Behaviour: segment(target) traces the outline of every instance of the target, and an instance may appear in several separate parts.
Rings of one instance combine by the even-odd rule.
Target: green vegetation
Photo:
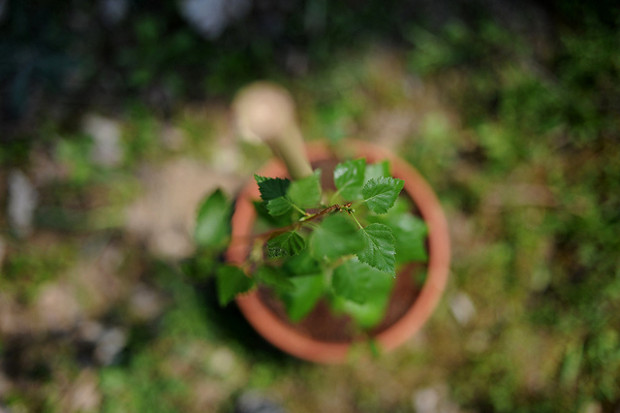
[[[96,23],[80,29],[81,11],[93,21],[96,7],[67,14],[67,8],[43,1],[37,9],[13,0],[0,25],[0,84],[4,99],[0,136],[1,249],[0,284],[0,408],[21,411],[233,411],[236,399],[246,391],[259,391],[293,412],[414,412],[423,400],[439,400],[438,410],[518,412],[616,412],[620,406],[620,240],[617,233],[620,222],[620,72],[618,14],[614,3],[550,2],[529,21],[516,12],[508,24],[488,11],[447,13],[447,25],[412,18],[412,13],[391,14],[399,1],[356,7],[347,2],[327,10],[326,30],[304,35],[302,14],[289,18],[295,11],[277,11],[273,21],[284,22],[281,32],[261,37],[260,13],[249,16],[216,42],[204,41],[183,22],[170,1],[152,10],[152,2],[135,2],[126,21],[113,30]],[[129,231],[127,209],[147,191],[149,171],[159,171],[181,158],[206,164],[205,182],[230,180],[234,189],[266,160],[268,151],[250,142],[232,145],[225,98],[246,81],[265,76],[283,80],[300,103],[301,130],[312,139],[352,136],[386,145],[406,159],[430,182],[446,210],[452,235],[453,263],[447,292],[422,332],[400,349],[374,358],[352,353],[351,362],[337,368],[312,365],[285,356],[258,338],[232,305],[220,309],[217,288],[217,248],[199,247],[195,259],[178,260],[158,255],[146,237]],[[313,241],[299,233],[271,240],[271,255],[301,251],[292,257],[280,257],[294,287],[284,297],[292,319],[301,319],[325,285],[312,262],[302,262]],[[21,240],[9,230],[7,176],[14,167],[24,172],[39,192],[32,236]],[[117,119],[120,129],[121,162],[112,166],[97,165],[88,158],[96,142],[77,127],[84,107]],[[125,333],[124,345],[108,363],[98,357],[93,324],[107,331],[116,327]],[[349,273],[360,262],[350,261],[332,276],[331,288],[347,291],[352,301],[365,299],[367,291],[351,288]],[[287,226],[288,215],[301,214],[284,199],[271,205],[289,212],[275,218],[261,201],[257,209],[265,228]],[[386,213],[363,223],[407,231],[420,223],[390,215],[401,207],[398,203]],[[361,190],[352,172],[341,179],[345,199]],[[142,291],[154,292],[159,311],[136,311],[136,303],[150,303]],[[71,303],[80,315],[58,330],[50,324],[74,314],[58,303]],[[305,69],[282,69],[290,55],[310,62]],[[195,238],[205,246],[220,238],[198,227]],[[471,301],[475,311],[465,318],[458,306],[463,295]],[[78,86],[58,80],[79,67]],[[224,196],[205,207],[224,216]],[[265,269],[259,276],[267,285],[281,280]],[[149,216],[154,227],[166,218]],[[380,165],[367,175],[383,176]],[[351,219],[345,211],[329,218]],[[405,259],[423,260],[424,251]],[[161,197],[151,211],[169,200]]]
[[[239,268],[225,265],[217,269],[217,285],[220,304],[227,304],[238,294],[248,291],[256,284],[270,286],[285,303],[289,317],[296,321],[302,320],[322,297],[326,297],[333,307],[350,315],[361,327],[370,328],[382,320],[395,277],[397,264],[405,264],[413,259],[426,260],[425,242],[427,230],[421,219],[413,215],[403,198],[394,206],[405,183],[389,176],[389,164],[382,162],[367,165],[365,158],[338,163],[333,172],[334,191],[325,191],[320,184],[321,170],[317,169],[308,177],[291,181],[287,179],[254,176],[263,201],[254,205],[265,218],[267,225],[277,218],[280,225],[255,236],[249,244],[252,250],[243,266],[250,278]],[[204,200],[199,210],[195,235],[196,241],[212,259],[213,250],[224,246],[229,238],[230,225],[226,218],[229,214],[228,203],[218,189]]]

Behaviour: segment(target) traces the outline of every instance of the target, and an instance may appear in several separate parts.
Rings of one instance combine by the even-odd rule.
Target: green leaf
[[[260,176],[255,174],[254,177],[258,185],[261,197],[264,201],[269,201],[286,195],[287,189],[289,188],[290,182],[288,179],[276,178],[269,178]]]
[[[387,291],[381,291],[377,290],[376,294],[366,302],[362,304],[356,303],[352,301],[341,298],[335,300],[334,307],[342,311],[343,311],[351,317],[359,327],[368,329],[376,326],[384,317],[388,302],[390,289],[385,290]]]
[[[273,216],[280,216],[285,214],[291,211],[292,207],[290,200],[284,196],[282,196],[277,198],[269,200],[267,204],[267,209],[269,214]]]
[[[409,213],[402,213],[388,217],[386,224],[391,227],[395,238],[396,260],[398,263],[414,261],[424,262],[428,260],[426,245],[426,240],[428,232],[427,226],[423,220]]]
[[[386,284],[385,279],[391,278],[389,274],[378,270],[354,258],[336,268],[333,273],[332,282],[333,289],[336,294],[346,299],[354,302],[360,304],[367,302],[376,293],[379,286]]]
[[[291,214],[287,215],[274,216],[270,215],[267,206],[268,202],[260,200],[254,200],[253,203],[256,212],[259,219],[263,220],[267,224],[274,228],[285,227],[293,222]]]
[[[374,212],[380,214],[386,213],[393,205],[404,185],[404,181],[394,178],[388,177],[372,178],[363,186],[362,191],[363,197],[369,209]]]
[[[302,208],[311,208],[319,206],[321,198],[321,189],[320,180],[321,170],[315,170],[313,174],[307,177],[292,182],[288,190],[287,195],[294,204]]]
[[[267,248],[268,256],[272,258],[291,256],[299,254],[306,246],[305,241],[296,231],[290,231],[279,235],[271,239],[267,243]]]
[[[384,161],[372,164],[367,164],[365,169],[364,182],[365,183],[372,179],[383,177],[389,177],[391,176],[390,172],[390,168],[389,161],[386,160]]]
[[[282,295],[282,299],[286,307],[287,313],[290,319],[296,322],[301,320],[311,311],[322,296],[325,290],[325,282],[322,274],[308,275],[295,277],[289,279],[295,287],[289,292]]]
[[[199,281],[203,281],[215,275],[219,264],[215,258],[211,256],[212,254],[205,253],[201,254],[197,254],[180,262],[180,269],[186,276]]]
[[[249,291],[253,287],[254,283],[253,279],[247,277],[245,273],[238,267],[227,265],[219,266],[217,273],[217,286],[219,303],[223,306],[229,303],[238,294]]]
[[[344,199],[348,200],[352,200],[361,198],[361,189],[364,183],[364,177],[366,164],[366,160],[362,158],[362,159],[351,160],[338,164],[334,170],[334,181],[336,187]]]
[[[373,327],[383,319],[395,279],[389,275],[358,261],[354,258],[336,269],[332,281],[332,286],[337,294],[334,298],[333,303],[335,309],[343,311],[350,315],[360,327],[365,328]]]
[[[410,201],[404,197],[399,197],[396,201],[394,207],[391,208],[387,214],[370,216],[367,218],[371,222],[376,222],[385,224],[391,228],[395,239],[396,259],[396,263],[402,263],[415,261],[420,262],[424,262],[428,260],[426,241],[428,230],[425,222],[420,218],[410,212],[414,209]]]
[[[278,291],[282,292],[291,291],[294,287],[293,283],[292,283],[281,269],[276,268],[269,266],[261,266],[255,271],[254,275],[257,281],[264,284],[272,287]]]
[[[205,199],[199,208],[197,216],[196,226],[194,232],[194,238],[198,246],[211,248],[224,246],[230,233],[230,225],[231,205],[222,191],[218,189]]]
[[[314,257],[319,260],[325,259],[332,260],[344,255],[354,254],[364,247],[364,240],[361,234],[357,231],[357,227],[350,219],[343,215],[330,215],[315,229],[310,238],[310,245],[311,251]]]
[[[395,275],[395,239],[391,229],[386,225],[378,223],[374,223],[360,229],[365,241],[365,247],[357,253],[359,260],[379,270]]]
[[[287,258],[283,264],[283,268],[289,273],[294,276],[307,275],[321,273],[322,271],[320,263],[313,258],[310,254],[309,249],[305,249],[297,255]]]

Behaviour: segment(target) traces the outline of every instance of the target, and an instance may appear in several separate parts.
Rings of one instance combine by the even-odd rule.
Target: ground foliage
[[[620,179],[620,79],[618,11],[606,2],[549,2],[543,7],[503,2],[475,7],[440,2],[424,15],[414,3],[399,10],[400,1],[360,6],[347,1],[328,10],[324,31],[295,33],[303,19],[297,8],[274,2],[272,9],[256,9],[218,41],[205,41],[182,22],[173,3],[133,2],[127,19],[114,29],[104,27],[89,4],[38,1],[38,7],[12,0],[0,25],[0,85],[2,96],[1,192],[10,167],[33,168],[40,153],[49,154],[63,168],[55,179],[40,184],[34,235],[24,241],[3,229],[5,249],[0,286],[1,337],[0,403],[14,411],[70,411],[85,389],[95,388],[92,411],[232,411],[235,399],[246,389],[260,390],[294,412],[333,411],[413,411],[423,389],[465,411],[616,411],[620,404],[620,275],[619,271]],[[302,363],[274,351],[250,330],[233,307],[220,310],[212,283],[201,275],[213,270],[211,260],[176,262],[155,258],[124,229],[124,208],[134,200],[140,186],[134,175],[142,163],[158,164],[187,152],[202,160],[219,151],[213,124],[181,111],[188,100],[229,94],[245,81],[264,76],[284,79],[300,102],[302,127],[309,138],[326,137],[335,141],[350,133],[391,146],[420,170],[438,192],[449,218],[454,250],[450,284],[441,305],[421,334],[397,352],[374,359],[352,356],[352,362],[338,370]],[[86,298],[78,304],[84,317],[110,331],[115,326],[126,332],[125,346],[109,364],[96,356],[97,343],[61,318],[40,318],[41,296],[50,297],[68,285]],[[88,162],[93,140],[76,130],[76,110],[88,105],[123,120],[123,161],[113,168]],[[137,284],[162,294],[165,310],[153,318],[132,316],[130,293]],[[121,263],[92,296],[80,281],[105,264],[97,254],[114,246]],[[400,141],[381,140],[381,113],[396,122],[401,109],[413,120]],[[184,132],[185,142],[180,149],[168,149],[155,137],[171,123]],[[296,294],[312,294],[317,288],[312,267],[299,264]],[[463,292],[475,303],[475,316],[460,323],[451,308]],[[419,84],[438,93],[441,104],[415,99]],[[281,71],[291,50],[311,63]],[[81,71],[72,84],[60,81],[77,66]],[[362,48],[368,38],[380,39],[381,47]],[[390,49],[388,59],[375,49]],[[337,281],[346,284],[346,272]]]

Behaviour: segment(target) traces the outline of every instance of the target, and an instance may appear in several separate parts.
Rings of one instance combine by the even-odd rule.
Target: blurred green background
[[[287,412],[620,412],[620,10],[614,2],[476,0],[458,1],[184,0],[2,1],[0,10],[0,412],[251,412],[252,403]],[[236,136],[228,105],[238,88],[256,79],[270,79],[287,86],[298,103],[300,122],[307,140],[355,137],[385,145],[411,162],[433,186],[448,215],[453,246],[452,268],[448,288],[439,306],[424,329],[397,351],[374,358],[362,352],[343,367],[319,366],[293,359],[274,349],[253,332],[234,307],[218,308],[207,264],[194,259],[191,233],[196,205],[205,194],[220,185],[231,196],[270,155],[266,148]]]

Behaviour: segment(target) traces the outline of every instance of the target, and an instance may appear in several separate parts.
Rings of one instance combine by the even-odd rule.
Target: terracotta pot
[[[417,171],[404,161],[384,149],[368,143],[359,141],[347,141],[345,145],[350,158],[364,157],[370,163],[386,159],[390,161],[392,176],[405,180],[404,193],[412,199],[429,229],[427,242],[429,259],[427,265],[426,280],[411,304],[398,319],[382,330],[372,333],[376,342],[383,351],[389,351],[403,343],[422,327],[436,306],[445,287],[449,268],[450,250],[447,222],[441,207],[433,191]],[[324,341],[318,340],[303,333],[292,323],[286,321],[269,305],[257,289],[249,293],[238,296],[236,301],[241,311],[250,324],[267,340],[280,349],[292,355],[309,361],[325,363],[337,363],[345,361],[352,342]],[[248,235],[252,234],[256,216],[252,201],[260,198],[257,184],[252,180],[243,188],[237,201],[232,219],[232,240],[227,252],[227,258],[230,263],[241,264],[246,260],[250,248]],[[309,145],[307,149],[310,161],[316,163],[335,157],[324,145]],[[271,177],[283,177],[288,175],[282,162],[274,160],[259,171],[259,175]]]

